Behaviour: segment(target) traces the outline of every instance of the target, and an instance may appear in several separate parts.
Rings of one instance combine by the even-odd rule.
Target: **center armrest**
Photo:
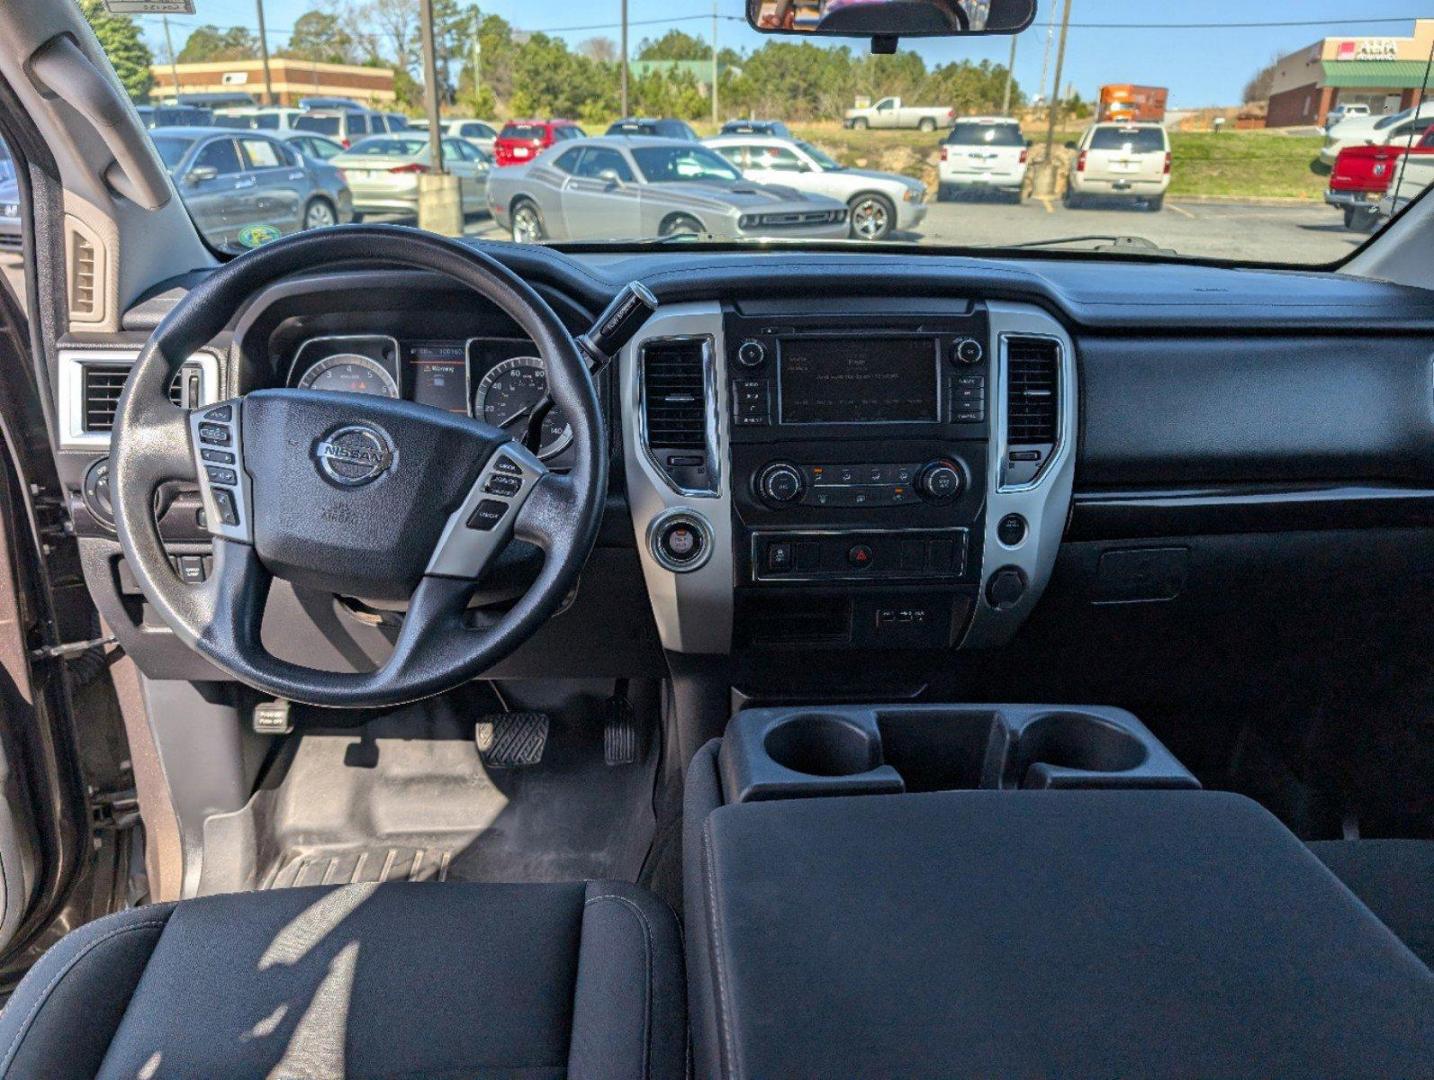
[[[1224,793],[1191,791],[959,791],[911,795],[811,799],[726,805],[709,814],[686,858],[700,860],[700,893],[687,899],[694,1008],[709,1007],[714,1015],[693,1019],[699,1067],[725,1077],[1415,1075],[1434,1061],[1434,975],[1274,818],[1248,799]]]

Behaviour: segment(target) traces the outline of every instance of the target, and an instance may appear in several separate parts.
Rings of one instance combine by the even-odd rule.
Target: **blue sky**
[[[1064,80],[1089,98],[1102,82],[1130,82],[1168,86],[1174,107],[1237,103],[1245,81],[1273,55],[1287,53],[1330,35],[1404,36],[1411,33],[1414,16],[1434,17],[1434,0],[1251,0],[1208,0],[1195,4],[1164,4],[1147,0],[1074,0]],[[503,16],[520,28],[534,30],[580,27],[560,34],[573,43],[592,36],[618,37],[621,0],[487,0],[481,8]],[[711,33],[712,0],[629,0],[630,36],[634,50],[639,40],[677,27],[706,39]],[[196,0],[196,16],[170,19],[177,50],[191,27],[204,23],[257,27],[254,0]],[[1041,79],[1047,24],[1053,11],[1058,19],[1061,0],[1041,0],[1036,25],[1018,38],[1016,77],[1032,93]],[[987,58],[1004,64],[1010,49],[1010,38],[929,40],[915,45],[929,63]],[[294,19],[318,4],[315,0],[264,0],[271,47],[281,48]],[[1317,25],[1205,29],[1121,29],[1080,26],[1084,23],[1146,24],[1178,22],[1221,23],[1307,21]],[[719,43],[743,49],[758,48],[764,39],[742,21],[724,17],[718,24]],[[145,19],[145,29],[157,55],[162,55],[162,31],[156,19]],[[741,16],[743,0],[717,0],[720,15]],[[1050,69],[1056,61],[1052,42]]]

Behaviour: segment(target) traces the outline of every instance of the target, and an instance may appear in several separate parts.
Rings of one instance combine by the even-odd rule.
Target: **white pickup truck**
[[[900,97],[886,97],[865,108],[853,108],[844,113],[844,126],[857,129],[874,128],[898,128],[934,131],[940,128],[950,128],[955,124],[956,114],[954,108],[934,106],[928,107],[904,106]]]

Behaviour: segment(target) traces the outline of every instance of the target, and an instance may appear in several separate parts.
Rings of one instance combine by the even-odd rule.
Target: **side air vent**
[[[83,431],[92,433],[112,431],[118,402],[131,369],[131,365],[115,363],[92,363],[83,365]],[[174,378],[169,391],[170,400],[180,408],[191,409],[202,404],[202,381],[200,367],[195,364],[185,364]]]
[[[1005,457],[1003,469],[1005,486],[1017,486],[1034,481],[1054,451],[1060,437],[1060,346],[1054,339],[1012,336],[1005,339]]]
[[[642,346],[642,382],[645,449],[654,465],[666,475],[678,492],[699,494],[716,491],[715,416],[713,353],[711,338],[653,339]]]
[[[99,310],[99,274],[96,250],[93,244],[77,231],[71,231],[71,259],[70,263],[71,283],[69,303],[71,316],[88,321],[93,319]]]

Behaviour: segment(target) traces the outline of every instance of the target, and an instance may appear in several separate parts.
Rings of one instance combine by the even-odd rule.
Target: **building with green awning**
[[[1412,35],[1405,37],[1328,37],[1281,58],[1275,63],[1266,126],[1277,127],[1323,125],[1331,109],[1338,105],[1366,105],[1372,114],[1393,114],[1421,103],[1427,97],[1431,70],[1430,58],[1434,53],[1434,19],[1416,19]]]

